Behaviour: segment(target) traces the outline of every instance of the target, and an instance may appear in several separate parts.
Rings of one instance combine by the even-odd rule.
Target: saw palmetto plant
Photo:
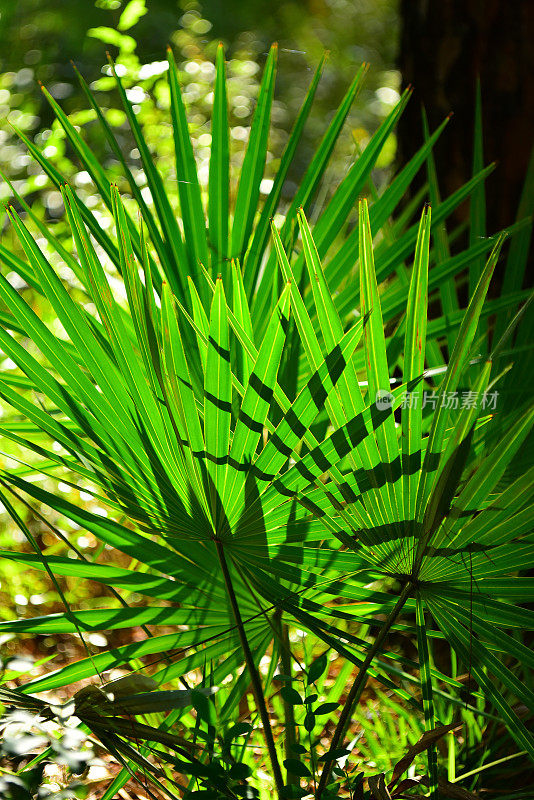
[[[528,675],[534,661],[523,632],[532,629],[533,580],[521,573],[532,565],[532,493],[534,469],[527,445],[533,414],[529,399],[529,319],[521,313],[529,294],[522,289],[529,245],[532,190],[527,182],[517,222],[507,233],[486,237],[481,131],[476,125],[473,179],[441,202],[433,168],[432,149],[446,124],[428,136],[416,156],[378,193],[373,184],[373,167],[410,97],[407,91],[335,189],[321,193],[325,171],[366,71],[362,66],[331,121],[289,204],[282,193],[324,65],[318,67],[266,197],[262,192],[276,67],[276,47],[268,56],[237,186],[230,185],[224,52],[219,48],[214,89],[209,180],[200,185],[175,63],[169,53],[170,114],[176,153],[175,169],[160,175],[118,75],[117,90],[138,150],[151,196],[141,190],[88,86],[80,79],[96,118],[124,172],[114,185],[80,132],[47,93],[74,157],[90,176],[100,203],[98,214],[77,195],[33,142],[25,140],[30,153],[62,193],[71,238],[57,238],[13,187],[14,205],[6,210],[17,244],[0,246],[1,348],[11,365],[0,377],[0,393],[5,409],[0,432],[20,466],[0,472],[1,501],[29,544],[2,550],[0,557],[46,573],[66,605],[63,613],[1,622],[0,633],[81,636],[88,656],[1,693],[3,703],[50,719],[76,718],[83,731],[113,754],[123,769],[101,796],[109,800],[136,775],[150,796],[254,797],[274,792],[280,797],[468,797],[491,760],[534,758],[534,742],[528,728],[534,697]],[[388,775],[358,749],[358,717],[369,681],[412,721],[415,739]],[[76,609],[63,596],[62,575],[108,586],[109,607]],[[21,502],[52,509],[60,522],[51,528],[70,550],[42,546],[24,520]],[[465,720],[489,736],[470,772],[459,744]],[[88,633],[136,629],[128,643],[92,653]],[[97,538],[102,548],[89,559],[61,529],[61,519]],[[96,500],[98,512],[67,500],[66,488],[81,487]],[[449,234],[451,214],[468,198],[471,218]],[[504,246],[508,251],[500,293],[488,287]],[[426,168],[425,190],[405,203],[413,177]],[[72,696],[62,704],[34,696],[51,690]],[[35,296],[55,322],[47,325],[32,306]],[[427,753],[419,771],[402,777],[420,753]],[[111,669],[130,671],[119,683],[105,680]],[[438,759],[437,742],[448,745],[448,759]],[[329,676],[330,653],[343,665]],[[22,292],[13,288],[12,273],[25,283]]]

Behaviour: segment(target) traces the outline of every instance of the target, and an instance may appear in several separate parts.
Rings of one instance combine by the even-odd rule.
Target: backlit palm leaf
[[[500,423],[479,407],[451,408],[446,400],[467,385],[485,393],[493,366],[489,347],[480,360],[472,347],[493,313],[501,326],[527,295],[514,280],[506,277],[507,294],[483,304],[504,238],[477,239],[482,229],[478,214],[467,250],[430,249],[431,236],[474,191],[478,210],[484,180],[489,173],[477,155],[473,180],[442,202],[431,186],[436,202],[414,222],[415,205],[389,225],[416,172],[427,162],[445,122],[370,206],[356,203],[410,96],[405,93],[310,225],[306,216],[366,71],[362,66],[337,111],[288,208],[281,208],[281,191],[309,113],[323,65],[316,72],[266,203],[260,202],[274,92],[276,48],[268,56],[233,207],[230,203],[228,118],[223,49],[217,53],[207,218],[176,66],[170,57],[169,75],[180,219],[115,69],[119,95],[140,154],[151,202],[130,185],[143,222],[139,227],[84,138],[52,98],[48,97],[75,153],[92,179],[114,227],[113,232],[80,200],[37,146],[22,136],[34,158],[62,191],[72,239],[70,249],[37,224],[47,243],[46,253],[29,231],[36,218],[23,203],[26,219],[8,210],[21,255],[0,247],[0,260],[30,285],[56,317],[60,334],[45,324],[24,296],[0,275],[1,318],[0,347],[16,366],[0,378],[0,396],[16,415],[3,420],[0,430],[19,449],[20,467],[0,472],[2,490],[44,505],[123,555],[120,563],[37,550],[3,549],[1,556],[32,569],[99,582],[116,592],[109,607],[0,623],[0,631],[64,633],[141,627],[147,638],[95,654],[25,684],[24,693],[55,689],[145,657],[162,685],[211,665],[211,681],[218,686],[219,719],[230,720],[251,679],[278,789],[282,780],[265,702],[281,645],[277,633],[286,622],[313,634],[359,669],[334,738],[340,743],[368,674],[417,708],[421,689],[427,729],[434,726],[433,696],[460,705],[457,679],[438,672],[430,657],[433,636],[447,640],[476,680],[482,696],[507,725],[519,747],[533,754],[532,738],[512,706],[533,701],[514,671],[514,663],[530,666],[533,657],[509,629],[532,626],[532,614],[520,605],[534,593],[529,579],[515,575],[532,561],[532,463],[519,471],[515,465],[531,431],[532,413],[521,400]],[[428,318],[428,307],[464,271],[481,275],[467,308]],[[106,507],[107,517],[82,509],[34,480],[39,476],[87,489]],[[389,629],[418,631],[419,663],[386,648]],[[74,270],[84,302],[78,302],[53,267],[49,249]],[[135,754],[125,735],[109,746],[134,769],[145,764],[145,753]],[[87,85],[82,84],[112,149],[118,146]],[[528,224],[519,219],[509,232],[520,235],[522,265]],[[257,668],[267,651],[273,654],[268,675]],[[286,213],[280,232],[268,222],[280,210]],[[132,596],[151,598],[151,607],[129,606]],[[515,341],[527,344],[528,327],[523,319]],[[455,344],[448,365],[441,350],[445,340]],[[423,407],[424,392],[435,392],[436,406]],[[362,624],[379,631],[372,641],[360,633]],[[127,181],[134,180],[124,157],[118,159]],[[325,766],[317,794],[325,787],[331,764]],[[425,614],[438,628],[424,630]],[[15,523],[25,525],[8,501]],[[432,792],[437,780],[431,755]]]

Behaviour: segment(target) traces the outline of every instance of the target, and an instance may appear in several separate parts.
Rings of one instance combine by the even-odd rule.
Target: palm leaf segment
[[[389,218],[441,132],[437,131],[371,207],[360,203],[357,234],[346,227],[355,203],[409,96],[403,97],[322,210],[312,232],[305,217],[365,71],[359,71],[308,169],[280,230],[268,231],[320,77],[321,64],[290,137],[273,188],[261,210],[259,203],[276,66],[276,49],[269,54],[230,224],[228,184],[229,157],[224,54],[217,55],[207,226],[175,64],[168,64],[183,234],[119,78],[118,85],[154,201],[149,206],[139,193],[125,163],[125,174],[143,217],[140,230],[81,136],[51,97],[58,119],[113,218],[116,235],[111,237],[33,143],[26,142],[32,154],[62,191],[75,249],[71,253],[41,225],[48,243],[73,270],[97,316],[75,301],[14,209],[8,212],[25,257],[0,249],[0,258],[48,301],[67,335],[56,337],[3,276],[0,293],[8,308],[0,333],[1,347],[21,371],[0,378],[0,396],[27,422],[1,428],[6,438],[42,457],[41,473],[87,484],[126,525],[79,508],[25,479],[26,467],[2,475],[2,485],[49,507],[142,564],[140,569],[119,568],[83,559],[5,551],[2,556],[58,574],[79,576],[174,605],[87,611],[1,624],[4,629],[28,632],[112,629],[133,625],[180,625],[183,629],[91,657],[27,685],[27,692],[55,688],[134,658],[180,649],[184,657],[159,669],[158,680],[168,681],[212,660],[214,683],[233,671],[243,659],[216,552],[223,546],[254,660],[259,660],[273,638],[268,614],[279,608],[358,665],[369,646],[343,628],[344,621],[370,622],[394,606],[397,596],[365,588],[379,576],[410,586],[404,610],[418,609],[419,643],[426,665],[422,672],[428,726],[432,727],[432,684],[446,678],[429,667],[424,610],[470,667],[480,687],[505,720],[519,746],[533,753],[532,739],[509,705],[507,695],[530,705],[531,693],[498,654],[529,664],[532,656],[505,629],[530,626],[532,614],[515,603],[532,598],[529,580],[509,577],[531,559],[532,469],[503,490],[500,483],[528,433],[533,412],[515,413],[505,440],[489,453],[484,446],[488,420],[470,406],[454,417],[446,401],[465,375],[479,319],[491,313],[503,314],[525,297],[521,292],[482,305],[502,240],[476,240],[463,254],[438,258],[430,248],[430,234],[488,174],[487,169],[412,226],[406,216],[373,251],[373,235]],[[447,279],[491,251],[466,313],[427,321],[427,299]],[[433,409],[423,410],[424,369],[444,333],[456,343]],[[370,668],[381,681],[408,697],[394,679],[410,677],[398,656],[379,654]],[[124,298],[115,297],[103,261],[109,262],[122,278]],[[474,387],[481,395],[488,387],[490,360],[476,371]],[[247,685],[241,679],[224,701],[228,713]],[[403,262],[416,250],[407,298]],[[114,135],[83,84],[114,149]],[[37,358],[22,346],[20,336],[31,339],[41,353]],[[401,369],[403,384],[389,385],[394,367]],[[388,278],[387,292],[380,294],[378,285]],[[359,281],[350,272],[357,262]]]

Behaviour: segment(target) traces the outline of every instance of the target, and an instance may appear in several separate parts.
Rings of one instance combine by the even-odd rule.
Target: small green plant
[[[36,145],[21,134],[31,153],[62,194],[72,239],[61,242],[15,193],[25,219],[12,206],[6,210],[21,250],[0,246],[0,260],[53,310],[55,327],[47,326],[6,276],[0,276],[0,347],[15,366],[0,377],[0,396],[13,411],[0,430],[17,449],[21,468],[0,472],[2,502],[30,545],[1,551],[1,557],[46,572],[65,604],[65,613],[1,622],[0,631],[25,635],[69,633],[80,636],[88,657],[1,693],[5,705],[31,709],[46,719],[77,717],[82,730],[111,752],[123,768],[102,796],[109,800],[136,774],[149,795],[223,797],[344,797],[458,796],[454,736],[464,719],[497,719],[505,725],[516,752],[534,757],[534,741],[516,705],[532,710],[534,697],[525,675],[533,659],[519,632],[532,626],[532,580],[517,574],[532,562],[532,491],[534,471],[526,444],[534,415],[527,393],[512,395],[511,375],[528,381],[528,325],[517,310],[529,297],[521,288],[530,237],[531,190],[528,185],[510,248],[502,296],[485,299],[506,235],[484,236],[482,185],[491,168],[482,168],[480,128],[474,140],[477,170],[470,183],[440,203],[430,156],[445,121],[378,197],[372,184],[374,166],[410,96],[407,91],[321,208],[316,199],[332,152],[366,73],[362,66],[329,125],[289,206],[281,206],[282,192],[324,65],[318,67],[265,200],[262,191],[276,70],[276,46],[267,60],[237,187],[231,186],[224,52],[219,47],[214,88],[209,175],[205,187],[199,180],[176,68],[169,52],[170,109],[176,157],[175,172],[162,177],[113,64],[111,68],[151,193],[141,192],[110,127],[84,82],[85,94],[125,174],[120,186],[112,183],[75,126],[47,94],[72,149],[91,178],[107,217],[81,200]],[[370,678],[415,722],[402,758],[379,769],[368,756],[375,743],[358,719]],[[49,508],[101,542],[105,559],[41,548],[16,507],[21,496]],[[114,594],[109,608],[73,609],[66,600],[58,576],[101,582]],[[444,225],[458,205],[470,197],[472,208],[469,244],[457,250]],[[87,633],[140,628],[146,637],[94,654]],[[420,195],[399,212],[414,175],[427,165],[432,210]],[[461,662],[468,676],[466,701],[455,669],[435,666],[435,647]],[[92,681],[60,705],[34,695],[66,688],[77,681]],[[103,514],[69,501],[64,486],[91,493]],[[132,673],[118,689],[105,672],[126,667]],[[389,636],[416,643],[417,661],[406,648],[387,646]],[[336,652],[343,665],[331,686],[328,654]],[[450,760],[438,763],[436,743],[447,737]],[[428,755],[424,770],[402,777],[423,751]],[[46,489],[33,475],[62,482],[63,491]],[[467,279],[471,290],[464,309],[459,289]]]

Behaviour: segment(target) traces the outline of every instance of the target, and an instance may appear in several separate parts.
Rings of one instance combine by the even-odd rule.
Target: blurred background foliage
[[[120,112],[114,110],[113,81],[107,78],[106,50],[121,66],[122,75],[157,152],[163,160],[167,154],[165,112],[168,101],[163,75],[166,43],[176,50],[199,152],[207,146],[205,129],[209,111],[213,69],[210,63],[219,40],[225,43],[229,65],[234,153],[238,161],[263,63],[272,40],[279,42],[280,54],[272,140],[275,160],[290,129],[312,74],[325,49],[330,55],[307,132],[307,143],[316,141],[362,60],[372,65],[366,84],[348,127],[361,144],[397,101],[401,75],[394,68],[400,30],[396,6],[394,0],[308,0],[304,2],[272,2],[267,16],[263,2],[170,2],[166,0],[134,0],[128,3],[114,0],[69,3],[68,12],[61,1],[24,0],[15,4],[2,0],[0,23],[0,115],[32,137],[39,130],[38,142],[47,141],[48,154],[60,158],[66,149],[58,126],[53,125],[53,113],[40,91],[40,80],[79,126],[86,126],[90,135],[92,115],[83,96],[70,60],[74,62],[84,77],[100,94],[99,101],[109,108],[108,121],[120,130],[125,123]],[[34,177],[25,149],[3,129],[2,168],[10,176],[27,183],[16,186],[25,193],[44,189],[43,179]],[[61,205],[56,193],[43,194],[50,218],[61,216]],[[341,147],[352,154],[355,147],[348,136]],[[308,154],[305,141],[300,158],[304,163]],[[10,196],[9,188],[2,187],[2,200]],[[342,172],[343,157],[335,160]],[[285,189],[291,195],[291,181]],[[103,158],[107,151],[101,141]],[[131,161],[137,160],[129,149]]]

